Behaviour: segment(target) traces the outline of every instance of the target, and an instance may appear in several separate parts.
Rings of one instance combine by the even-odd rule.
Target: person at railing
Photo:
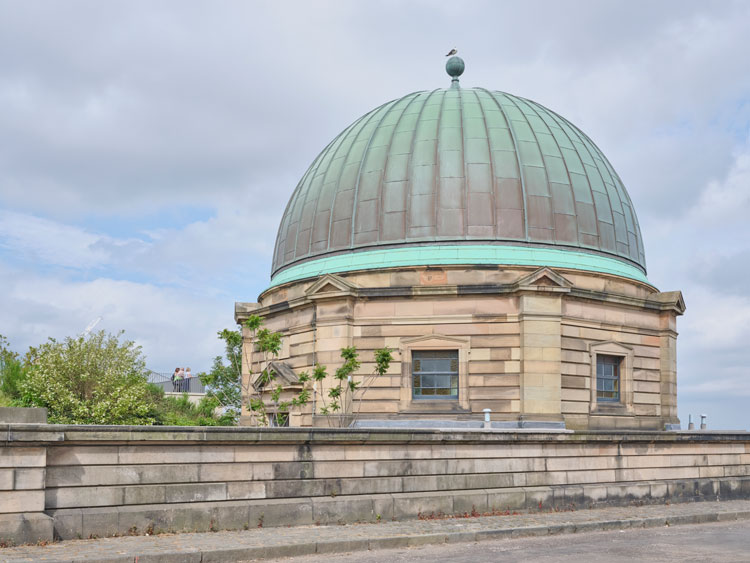
[[[184,391],[186,392],[190,392],[191,390],[191,380],[193,376],[192,377],[191,369],[190,367],[186,367],[184,375],[184,380],[185,386]]]
[[[179,383],[178,379],[179,371],[180,373],[180,368],[178,367],[176,368],[175,368],[174,372],[171,377],[172,387],[173,392],[177,391]]]
[[[179,392],[184,392],[184,388],[185,382],[184,384],[185,372],[184,370],[181,366],[177,374],[178,387],[177,390]]]

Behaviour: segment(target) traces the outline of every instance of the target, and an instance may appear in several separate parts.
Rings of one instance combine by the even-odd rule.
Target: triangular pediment
[[[661,303],[664,308],[669,308],[675,311],[678,315],[682,315],[686,309],[685,301],[681,291],[672,291],[668,292],[660,292],[654,297]]]
[[[333,274],[326,274],[322,276],[306,290],[307,297],[317,296],[325,294],[338,294],[343,293],[348,294],[352,294],[356,291],[357,286],[342,278]]]
[[[546,289],[569,290],[574,284],[558,273],[547,267],[543,267],[520,279],[515,284],[518,288],[529,289],[537,288],[542,290]]]
[[[279,384],[283,387],[292,387],[302,385],[293,369],[285,362],[273,361],[268,364],[266,369],[272,377],[271,382],[274,387]],[[257,390],[263,389],[266,385],[260,379],[260,374],[257,374],[253,383],[253,387]]]
[[[402,338],[400,342],[404,346],[412,346],[416,345],[425,346],[441,346],[450,344],[454,345],[462,345],[466,344],[470,341],[466,338],[436,334],[428,335],[406,338]]]

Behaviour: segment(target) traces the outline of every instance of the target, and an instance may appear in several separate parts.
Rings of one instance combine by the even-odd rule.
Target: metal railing
[[[197,376],[181,380],[171,381],[171,374],[155,372],[150,372],[148,376],[148,382],[163,388],[166,393],[180,393],[203,394],[207,393],[205,387]]]

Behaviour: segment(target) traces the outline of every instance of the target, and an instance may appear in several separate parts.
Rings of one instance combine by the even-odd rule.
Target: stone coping
[[[128,426],[98,425],[12,424],[0,424],[0,441],[6,445],[39,443],[46,444],[91,442],[96,443],[119,442],[164,442],[188,444],[207,443],[312,444],[331,444],[342,443],[355,444],[472,442],[477,443],[520,443],[651,442],[750,442],[750,432],[744,431],[570,431],[527,429],[355,429],[303,428],[209,427]]]

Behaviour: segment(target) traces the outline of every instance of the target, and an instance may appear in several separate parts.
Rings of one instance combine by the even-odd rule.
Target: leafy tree
[[[101,331],[86,336],[70,337],[61,342],[51,338],[37,348],[32,347],[27,354],[26,361],[29,366],[28,378],[21,385],[23,402],[28,406],[47,407],[49,422],[75,424],[152,424],[156,422],[154,401],[147,383],[145,364],[140,347],[129,341],[120,342],[121,332],[114,336]]]
[[[2,335],[0,335],[0,406],[16,406],[20,404],[21,398],[21,385],[27,376],[28,370],[24,365],[18,354],[10,350],[8,340]]]
[[[239,331],[225,329],[218,332],[218,337],[225,342],[225,350],[226,364],[221,356],[215,357],[211,370],[207,373],[200,373],[199,378],[206,387],[207,397],[212,399],[223,412],[223,419],[230,424],[236,424],[240,414],[242,401],[241,377],[242,355],[242,336]]]
[[[270,386],[276,376],[268,369],[270,362],[277,358],[281,347],[281,334],[262,327],[262,317],[252,314],[243,324],[250,332],[250,349],[258,351],[261,355],[260,363],[261,371],[243,387],[241,374],[243,363],[251,373],[253,364],[252,358],[244,358],[242,352],[243,338],[240,331],[225,329],[218,332],[218,337],[225,342],[225,358],[217,356],[209,373],[198,374],[207,391],[207,397],[213,399],[223,412],[223,419],[233,424],[237,423],[241,410],[243,395],[248,398],[248,408],[255,419],[255,423],[261,426],[274,425],[282,426],[287,423],[290,407],[304,405],[309,398],[310,391],[304,388],[289,401],[280,401],[283,390],[282,385]],[[273,407],[270,412],[262,392],[257,392],[250,381],[256,381],[263,386],[264,391],[270,391],[270,402]],[[308,379],[307,374],[303,373],[297,375],[303,385]]]
[[[248,407],[254,416],[256,424],[263,426],[286,426],[288,422],[290,409],[294,407],[303,407],[308,401],[311,393],[306,384],[310,381],[309,375],[304,371],[296,375],[303,388],[288,401],[281,401],[283,387],[278,383],[274,388],[272,384],[276,377],[275,373],[269,369],[271,362],[277,358],[281,347],[281,334],[262,327],[262,318],[256,315],[251,315],[243,324],[251,333],[250,350],[257,349],[261,356],[259,361],[260,371],[256,378],[251,376],[250,381],[244,391],[249,397]],[[270,389],[270,397],[273,407],[270,413],[263,393]],[[248,371],[252,371],[252,358],[248,362]],[[251,384],[254,379],[258,389]]]
[[[377,376],[381,376],[386,373],[393,359],[392,352],[388,347],[374,351],[375,365],[373,373],[359,381],[354,378],[360,364],[356,347],[341,348],[341,356],[344,362],[334,373],[333,377],[336,383],[327,390],[328,401],[326,401],[326,393],[321,395],[323,405],[320,409],[320,413],[327,416],[329,420],[329,426],[340,426],[353,423],[359,414],[363,397]],[[312,379],[317,383],[321,383],[328,378],[326,367],[318,364],[313,370]],[[345,414],[349,414],[351,420],[346,420]],[[355,399],[358,403],[355,411],[354,406]]]

